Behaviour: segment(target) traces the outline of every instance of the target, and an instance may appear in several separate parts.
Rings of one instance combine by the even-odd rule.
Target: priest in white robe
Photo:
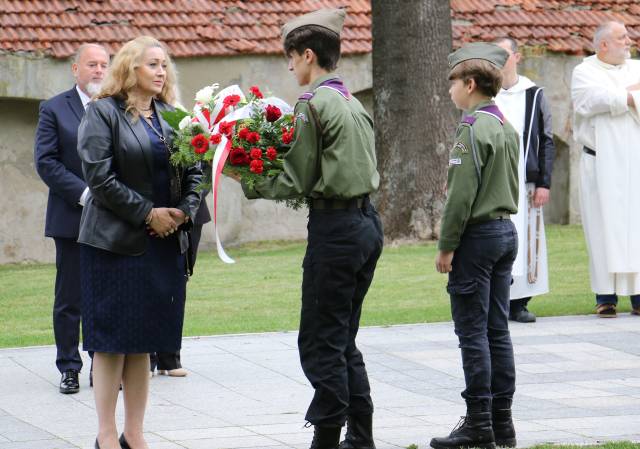
[[[571,90],[574,112],[574,139],[584,147],[580,162],[581,212],[589,256],[591,287],[596,295],[596,313],[601,317],[615,317],[618,295],[631,295],[632,313],[640,316],[640,117],[637,112],[640,105],[640,61],[630,59],[631,40],[623,23],[607,22],[599,27],[594,36],[595,55],[586,58],[573,71]]]
[[[519,190],[518,213],[511,216],[518,233],[518,254],[512,269],[513,283],[510,290],[510,308],[509,319],[524,323],[534,322],[537,318],[528,308],[528,303],[532,297],[547,293],[549,289],[547,251],[543,215],[543,206],[549,201],[552,168],[555,151],[550,110],[542,89],[526,77],[518,74],[517,67],[521,57],[516,40],[509,37],[502,37],[493,41],[506,50],[510,56],[502,70],[503,80],[502,88],[495,99],[496,104],[520,136],[519,177]]]

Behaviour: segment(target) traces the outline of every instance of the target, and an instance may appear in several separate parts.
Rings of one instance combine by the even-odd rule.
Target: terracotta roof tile
[[[102,41],[112,53],[125,41],[142,34],[153,35],[166,42],[174,57],[213,56],[244,54],[276,54],[281,52],[280,26],[293,16],[323,7],[347,6],[349,13],[345,25],[342,48],[346,55],[371,52],[371,0],[67,0],[0,0],[0,50],[7,52],[41,52],[56,58],[68,58],[77,46],[86,41]],[[590,40],[597,25],[606,20],[618,20],[626,22],[632,39],[640,39],[640,3],[635,0],[478,0],[450,0],[452,10],[454,47],[464,42],[506,35],[516,38],[520,44],[540,46],[556,52],[583,53],[591,49]]]

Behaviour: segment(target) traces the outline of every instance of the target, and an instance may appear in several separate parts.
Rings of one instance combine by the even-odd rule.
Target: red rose
[[[222,134],[226,135],[227,137],[231,137],[231,135],[233,128],[233,124],[226,122],[222,121],[219,125],[219,132]]]
[[[250,154],[251,159],[261,159],[262,157],[262,151],[258,148],[254,148],[256,147],[252,148],[251,147]]]
[[[259,88],[256,86],[251,86],[249,90],[254,96],[260,99],[264,98],[263,97],[263,95]]]
[[[229,156],[230,163],[233,165],[249,165],[249,158],[244,149],[240,147],[236,147],[231,149]]]
[[[293,138],[293,131],[289,132],[288,132],[285,130],[283,130],[282,137],[282,142],[285,144],[289,144],[292,142]]]
[[[221,142],[222,136],[221,134],[212,134],[210,137],[210,142],[213,144],[218,144]]]
[[[239,133],[238,131],[238,136],[240,139],[247,140],[247,137],[249,133],[249,129],[245,127],[245,128],[240,129]]]
[[[237,105],[240,102],[241,98],[239,95],[230,95],[226,97],[225,97],[223,101],[223,105],[226,107],[233,106]]]
[[[202,134],[198,134],[191,140],[191,144],[194,148],[195,153],[200,154],[206,153],[208,149],[209,145],[209,143],[206,137]]]
[[[249,132],[247,136],[247,141],[251,143],[258,143],[260,140],[260,134],[257,132]]]
[[[275,160],[277,156],[277,152],[275,148],[273,147],[268,147],[266,151],[266,155],[269,160]]]
[[[274,122],[280,118],[282,114],[281,110],[278,107],[270,105],[266,105],[266,117],[267,121],[272,122]]]
[[[263,161],[258,159],[254,160],[252,160],[250,164],[250,171],[257,174],[261,174],[263,171]]]

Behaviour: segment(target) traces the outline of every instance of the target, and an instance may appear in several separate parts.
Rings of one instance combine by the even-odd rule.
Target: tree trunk
[[[441,0],[372,0],[373,44],[373,84],[376,149],[381,180],[380,188],[375,200],[384,224],[386,237],[390,239],[428,239],[437,238],[440,217],[444,201],[449,148],[454,136],[457,115],[448,94],[448,71],[447,56],[452,48],[452,34],[449,2]]]

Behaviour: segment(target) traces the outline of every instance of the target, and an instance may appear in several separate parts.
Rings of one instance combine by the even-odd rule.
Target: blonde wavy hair
[[[134,121],[138,119],[139,113],[135,106],[136,101],[139,96],[135,89],[138,83],[136,69],[142,65],[145,52],[148,48],[158,47],[164,51],[167,65],[165,82],[162,91],[155,98],[173,106],[177,99],[177,74],[166,47],[158,40],[150,36],[141,36],[127,42],[115,55],[97,98],[115,96],[124,99],[127,106],[126,111],[132,114]]]

